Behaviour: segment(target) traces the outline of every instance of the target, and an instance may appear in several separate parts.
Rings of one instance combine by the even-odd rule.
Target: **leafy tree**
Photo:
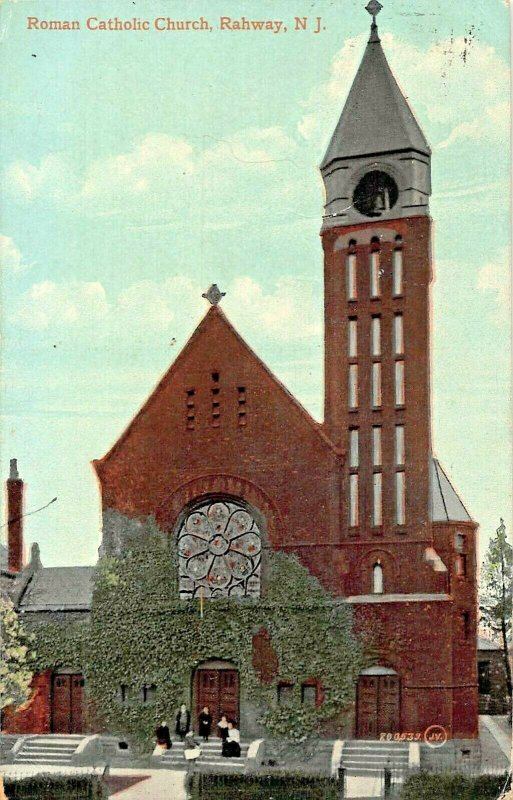
[[[506,526],[501,518],[499,527],[496,532],[496,536],[491,539],[483,564],[481,577],[482,585],[480,610],[482,623],[489,630],[493,637],[500,637],[503,650],[508,692],[510,700],[510,710],[512,695],[512,681],[508,642],[511,636],[512,622],[512,600],[513,582],[512,578],[513,550],[506,537]]]
[[[33,676],[29,666],[30,651],[29,653],[30,636],[26,634],[20,622],[12,602],[4,596],[0,596],[0,709],[12,705],[19,706],[26,702],[30,695],[30,683]]]

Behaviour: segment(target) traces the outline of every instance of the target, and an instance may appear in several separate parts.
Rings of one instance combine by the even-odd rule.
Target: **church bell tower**
[[[348,535],[358,538],[373,536],[420,538],[426,535],[429,524],[430,408],[430,369],[429,334],[431,262],[431,222],[428,203],[430,194],[430,148],[391,71],[381,45],[376,19],[382,5],[373,0],[366,6],[372,17],[370,39],[320,169],[327,197],[321,233],[325,268],[325,427],[329,437],[346,452],[345,479]]]

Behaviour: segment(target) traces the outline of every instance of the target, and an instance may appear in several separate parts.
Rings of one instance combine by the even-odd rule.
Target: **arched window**
[[[251,509],[240,501],[226,498],[209,499],[199,502],[185,513],[178,531],[179,575],[179,596],[184,599],[196,597],[260,597],[261,537],[259,526]]]
[[[383,570],[381,565],[379,561],[374,564],[372,572],[372,593],[378,594],[382,594],[384,590],[383,585]]]

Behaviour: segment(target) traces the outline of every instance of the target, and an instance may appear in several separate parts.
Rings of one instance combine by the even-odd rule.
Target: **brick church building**
[[[210,309],[160,383],[107,455],[93,463],[100,485],[104,521],[101,553],[122,553],[123,535],[116,523],[120,516],[137,519],[153,515],[161,529],[179,542],[179,582],[174,589],[186,604],[191,598],[258,597],[265,592],[266,549],[292,552],[331,594],[352,605],[357,623],[376,630],[380,648],[374,664],[363,670],[355,686],[353,737],[376,738],[383,732],[423,732],[431,725],[442,725],[450,738],[475,738],[478,732],[476,525],[467,512],[432,450],[430,403],[430,289],[432,278],[432,223],[429,213],[431,150],[386,61],[374,15],[369,42],[320,169],[327,198],[320,236],[324,255],[325,349],[324,423],[316,422],[241,338],[222,310],[222,295],[215,284],[206,294]],[[8,484],[10,512],[8,564],[3,576],[25,620],[88,618],[92,596],[93,568],[42,568],[36,551],[28,566],[21,563],[20,503],[23,485],[14,469]],[[79,673],[61,668],[35,677],[36,699],[19,713],[7,716],[8,729],[38,732],[80,729],[83,678]],[[244,718],[237,694],[237,653],[222,662],[215,653],[190,676],[191,703],[198,708],[206,699]]]

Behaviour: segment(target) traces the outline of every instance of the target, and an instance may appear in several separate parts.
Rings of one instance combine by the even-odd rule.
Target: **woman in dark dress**
[[[182,704],[177,714],[176,719],[176,733],[180,738],[183,741],[186,735],[190,729],[190,722],[191,718],[190,713],[187,708],[185,704]]]
[[[219,738],[224,742],[227,737],[228,733],[228,721],[226,715],[223,714],[220,719],[220,720],[217,724]]]
[[[209,707],[205,706],[200,713],[198,718],[199,726],[198,730],[200,736],[202,736],[204,741],[207,742],[211,732],[212,717],[209,711]]]
[[[172,745],[171,741],[169,728],[167,722],[163,721],[156,729],[155,736],[156,734],[156,742],[157,746],[163,750],[170,749]]]

